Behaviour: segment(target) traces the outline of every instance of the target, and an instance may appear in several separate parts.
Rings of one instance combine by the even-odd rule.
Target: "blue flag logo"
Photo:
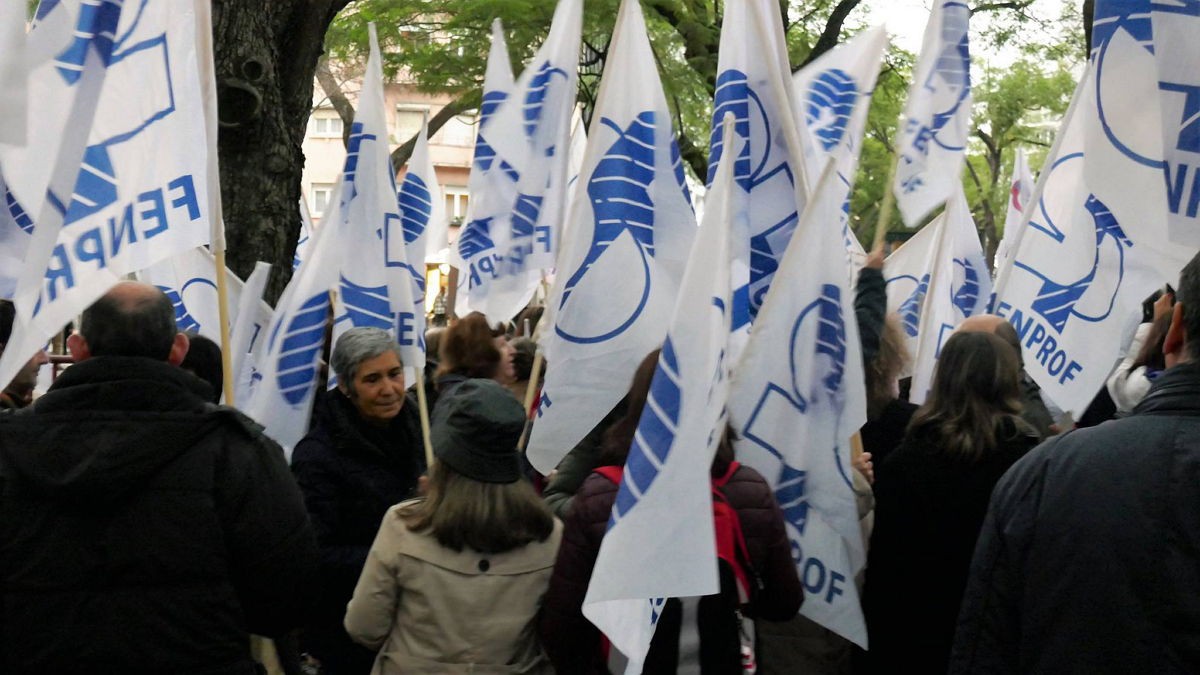
[[[608,525],[609,530],[633,508],[653,483],[668,457],[677,432],[681,406],[681,378],[677,356],[672,342],[669,337],[662,348],[651,386],[626,463],[625,471]]]
[[[817,75],[805,93],[806,98],[805,111],[807,126],[811,128],[816,139],[824,151],[830,152],[842,141],[860,93],[852,76],[839,68],[832,68]]]
[[[312,388],[317,376],[317,361],[324,341],[325,321],[329,305],[328,293],[320,292],[305,302],[288,324],[284,335],[277,366],[277,382],[279,390],[287,403],[294,406],[302,403]],[[276,331],[283,325],[278,324]],[[272,344],[276,336],[272,335]]]

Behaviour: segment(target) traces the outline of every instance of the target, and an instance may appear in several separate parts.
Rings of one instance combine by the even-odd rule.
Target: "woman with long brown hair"
[[[385,515],[345,614],[345,627],[351,638],[379,652],[372,672],[377,675],[405,672],[471,673],[553,673],[538,641],[534,623],[548,584],[563,529],[520,473],[516,444],[526,421],[521,405],[498,382],[475,378],[460,385],[454,397],[445,401],[434,415],[432,434],[435,458],[425,498],[396,505]]]
[[[944,672],[974,548],[993,487],[1006,470],[1037,443],[1036,432],[1020,419],[1019,363],[1011,347],[992,333],[965,332],[952,335],[943,345],[928,398],[914,415],[902,444],[876,469],[874,530],[871,537],[864,595],[868,624],[872,671]]]

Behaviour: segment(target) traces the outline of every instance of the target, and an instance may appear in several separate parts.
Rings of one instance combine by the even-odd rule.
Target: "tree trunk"
[[[291,275],[291,261],[299,231],[300,181],[304,163],[301,146],[312,104],[314,72],[329,22],[350,0],[213,0],[214,47],[220,124],[219,153],[222,198],[225,217],[229,267],[244,279],[258,259],[274,265],[265,295],[272,304],[282,292]]]

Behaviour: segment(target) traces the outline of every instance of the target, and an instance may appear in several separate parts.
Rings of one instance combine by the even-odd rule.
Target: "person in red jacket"
[[[582,605],[619,486],[599,473],[591,473],[580,488],[565,523],[564,534],[539,623],[543,646],[558,672],[583,674],[608,673],[600,631],[582,615]],[[737,514],[759,590],[744,609],[748,617],[777,621],[789,619],[797,613],[804,597],[785,530],[783,516],[765,479],[749,466],[739,466],[720,490]],[[635,373],[628,397],[628,412],[605,433],[601,464],[623,466],[644,407],[660,350],[655,350],[644,359]],[[679,631],[665,630],[665,613],[648,653],[643,673],[674,673],[676,664],[687,658],[700,659],[702,673],[728,672],[728,668],[716,666],[703,644],[698,645],[698,654],[684,654],[680,647]],[[727,439],[718,450],[710,472],[714,478],[726,475],[734,455]],[[700,626],[702,642],[706,631]]]

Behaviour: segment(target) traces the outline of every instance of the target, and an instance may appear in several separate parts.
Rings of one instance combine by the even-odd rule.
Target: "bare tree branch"
[[[805,60],[794,70],[798,70],[831,49],[838,44],[839,38],[845,21],[850,12],[859,5],[861,0],[840,0],[831,12],[822,33],[814,44],[812,49]]]
[[[330,69],[327,56],[322,56],[317,64],[315,74],[319,84],[326,95],[330,103],[338,114],[343,123],[343,143],[348,144],[349,134],[354,119],[355,109],[343,92],[341,85]]]
[[[480,92],[476,89],[466,92],[443,107],[428,120],[427,124],[428,136],[432,137],[446,123],[454,117],[477,107],[479,103]],[[410,158],[418,138],[419,132],[394,150],[390,156],[394,172],[398,172]]]
[[[1033,4],[1033,0],[1014,1],[985,3],[979,4],[972,8],[970,12],[972,16],[979,13],[1009,9],[1019,11],[1026,9]]]

